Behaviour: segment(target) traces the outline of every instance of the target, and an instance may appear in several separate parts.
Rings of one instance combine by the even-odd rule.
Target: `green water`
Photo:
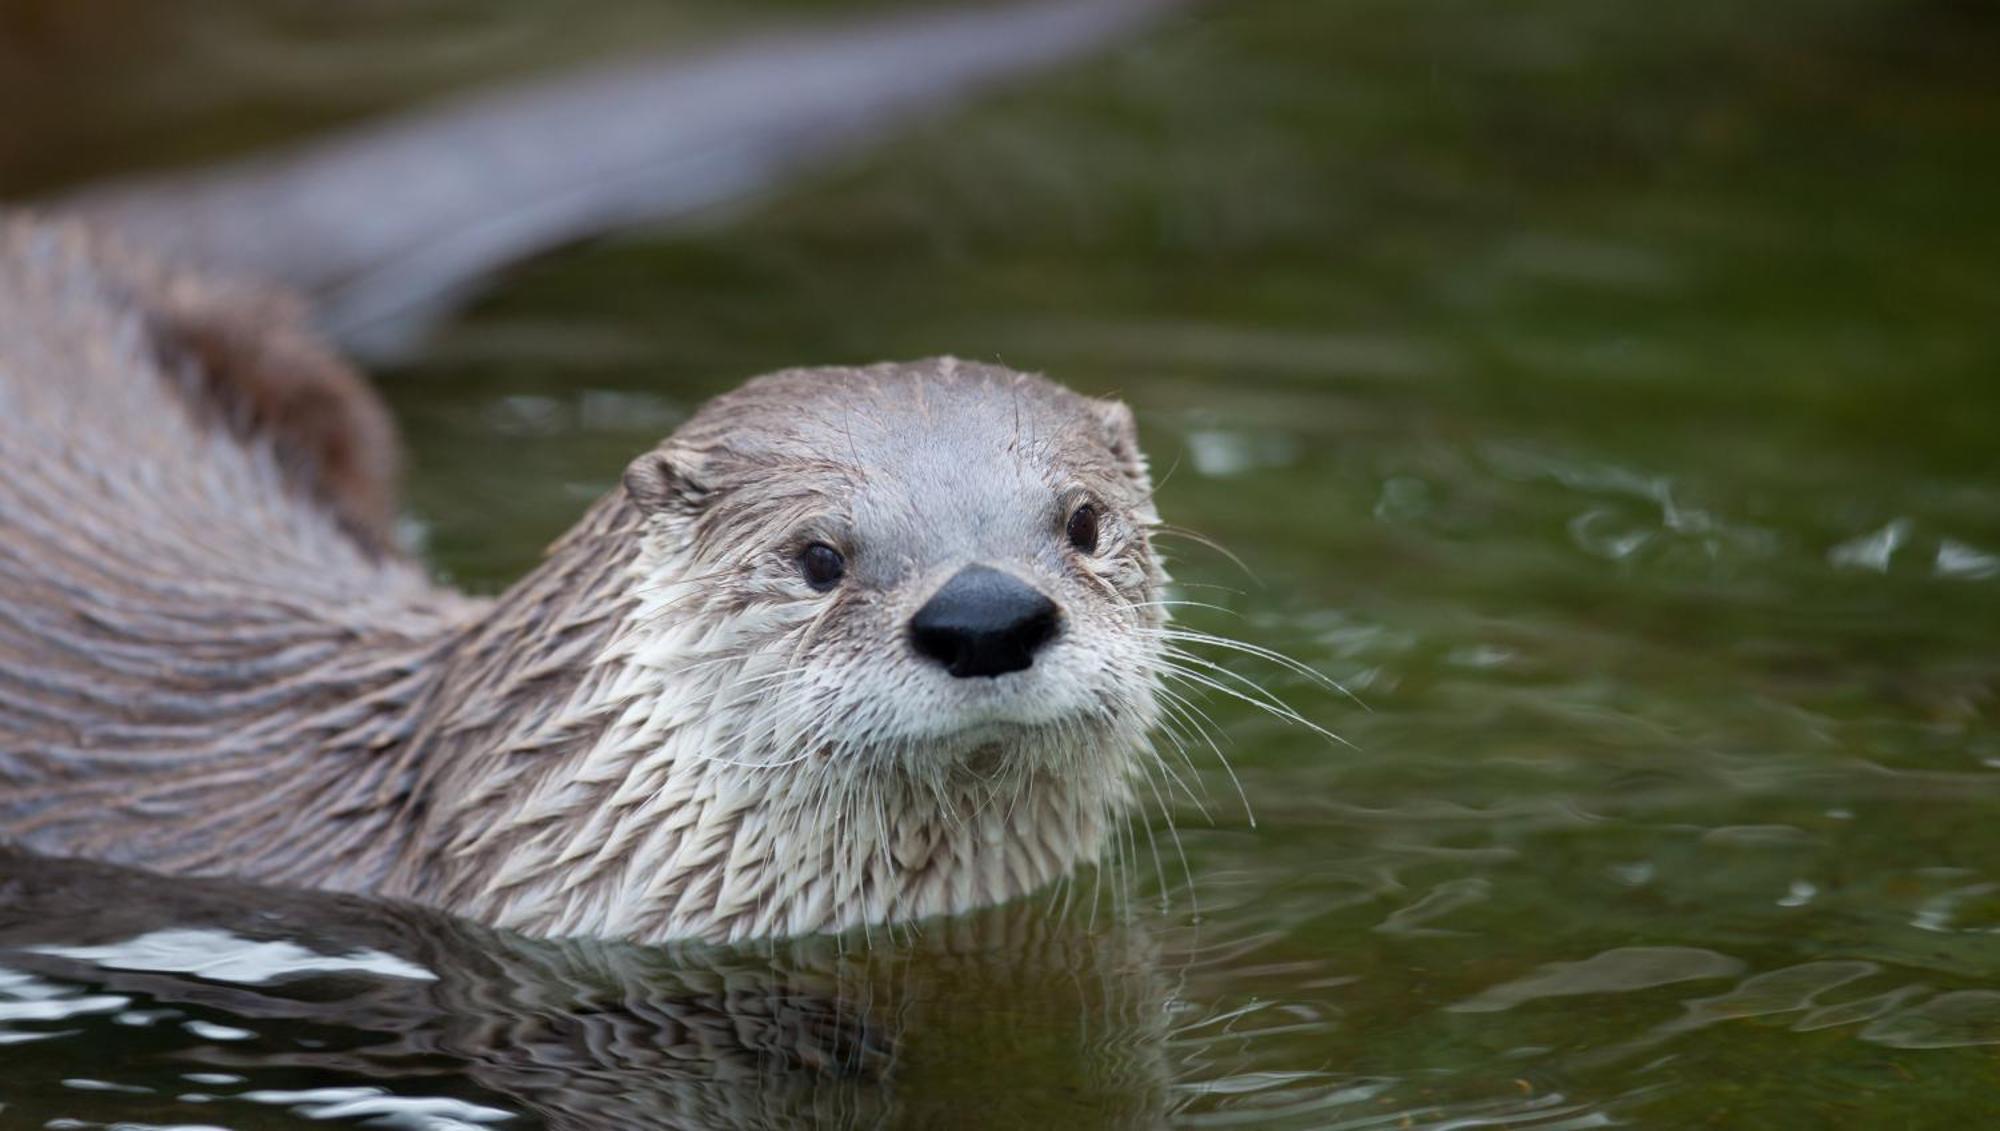
[[[2000,15],[1978,3],[1835,0],[1655,5],[1597,0],[1241,0],[1174,21],[1136,48],[940,121],[865,162],[696,232],[623,239],[555,256],[516,273],[385,384],[412,441],[414,510],[439,569],[476,589],[501,586],[699,399],[767,368],[949,352],[1038,370],[1137,407],[1169,520],[1220,541],[1244,566],[1193,543],[1172,546],[1191,624],[1288,652],[1346,687],[1344,696],[1271,665],[1219,656],[1344,742],[1220,698],[1207,703],[1227,764],[1198,744],[1186,796],[1133,842],[1131,921],[1063,921],[1076,952],[1050,968],[1124,988],[1100,996],[1020,990],[1004,945],[948,960],[922,942],[878,957],[931,1011],[901,1035],[904,1072],[874,1097],[908,1125],[943,1117],[1081,1127],[1107,1121],[1318,1127],[1962,1127],[2000,1112],[2000,230]],[[257,90],[188,118],[200,143],[371,106],[363,92],[258,110]],[[546,12],[520,4],[490,23],[507,59]],[[102,1077],[87,1050],[50,1044],[38,1072]],[[104,110],[98,144],[156,157]],[[1092,1076],[1106,1047],[1150,1068]],[[980,1014],[1003,1035],[954,1040]],[[49,177],[76,155],[17,165]]]

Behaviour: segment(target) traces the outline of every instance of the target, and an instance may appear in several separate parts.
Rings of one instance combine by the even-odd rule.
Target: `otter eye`
[[[815,542],[805,547],[801,552],[798,559],[801,574],[811,588],[817,591],[826,592],[838,584],[844,575],[846,562],[844,556],[839,551],[823,542]]]
[[[1069,517],[1067,525],[1067,536],[1071,544],[1082,553],[1089,554],[1095,553],[1099,544],[1099,519],[1096,507],[1087,503],[1078,507]]]

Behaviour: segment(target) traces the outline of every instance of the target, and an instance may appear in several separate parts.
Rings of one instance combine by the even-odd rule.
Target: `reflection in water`
[[[0,1040],[13,1044],[86,1042],[144,1053],[106,1059],[104,1087],[16,1103],[32,1116],[124,1119],[176,1089],[210,1093],[225,1122],[230,1104],[275,1104],[318,1119],[418,1116],[470,1124],[519,1114],[558,1128],[872,1126],[971,1104],[998,1124],[1085,1110],[1113,1125],[1156,1125],[1168,1104],[1165,983],[1142,930],[1087,931],[1027,904],[941,926],[918,941],[849,949],[826,938],[755,951],[526,940],[416,909],[219,883],[181,883],[86,864],[0,857],[8,891],[0,922]],[[1037,1079],[1040,1095],[994,1083]],[[227,1082],[190,1089],[188,1072]]]
[[[1559,1128],[1598,1108],[1556,1092],[1452,1097],[1332,1063],[1302,1064],[1283,1049],[1339,1031],[1340,1010],[1311,998],[1226,997],[1218,987],[1247,971],[1277,971],[1330,988],[1348,983],[1316,961],[1266,961],[1279,935],[1254,929],[1217,936],[1034,900],[929,927],[918,937],[804,940],[762,948],[644,947],[590,940],[534,941],[410,907],[216,881],[156,877],[103,865],[0,854],[0,1039],[15,1066],[0,1095],[10,1115],[73,1128],[204,1119],[228,1127],[252,1108],[276,1108],[307,1119],[402,1127],[543,1126],[574,1129],[938,1126],[1226,1126],[1277,1122],[1305,1126],[1466,1126],[1465,1119]],[[90,1076],[38,1071],[77,1061],[91,1064]]]
[[[95,947],[53,945],[29,948],[34,953],[94,963],[107,970],[168,972],[194,974],[206,980],[257,985],[290,976],[346,970],[427,981],[436,980],[436,974],[391,955],[365,948],[342,954],[319,954],[284,940],[256,941],[213,929],[163,928],[115,945]]]

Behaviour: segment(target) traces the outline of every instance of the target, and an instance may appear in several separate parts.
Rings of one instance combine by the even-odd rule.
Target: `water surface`
[[[9,867],[0,902],[0,1118],[24,1125],[400,1126],[1137,1125],[1344,1127],[1960,1127],[2000,1106],[2000,332],[1997,19],[1982,5],[1876,0],[1478,5],[1442,0],[1266,0],[1211,7],[1123,54],[940,122],[870,161],[692,232],[659,233],[560,254],[514,274],[385,385],[412,438],[414,513],[437,568],[465,586],[501,586],[701,398],[775,366],[951,353],[1036,369],[1136,405],[1170,519],[1224,544],[1248,569],[1193,542],[1172,546],[1189,624],[1289,652],[1352,694],[1243,656],[1214,655],[1344,741],[1216,696],[1206,702],[1219,753],[1200,740],[1098,908],[1093,884],[908,938],[725,952],[530,942],[373,904]],[[66,32],[80,67],[138,66],[129,103],[99,91],[67,151],[52,107],[5,153],[18,183],[39,185],[285,135],[452,83],[589,54],[610,36],[711,35],[751,16],[597,0],[576,20],[547,5],[361,5],[340,17],[217,2],[178,28],[179,54],[140,65],[96,32]],[[166,137],[139,128],[150,112],[185,128]]]

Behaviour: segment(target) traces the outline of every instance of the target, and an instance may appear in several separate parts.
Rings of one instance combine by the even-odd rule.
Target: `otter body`
[[[273,299],[247,305],[236,290],[157,268],[78,227],[16,218],[0,229],[0,841],[142,867],[405,897],[527,933],[728,939],[830,930],[970,909],[1029,891],[1093,857],[1126,808],[1155,717],[1162,622],[1150,483],[1128,411],[1025,374],[949,360],[771,374],[716,400],[632,468],[521,582],[489,602],[442,589],[389,547],[392,436],[374,395]]]

